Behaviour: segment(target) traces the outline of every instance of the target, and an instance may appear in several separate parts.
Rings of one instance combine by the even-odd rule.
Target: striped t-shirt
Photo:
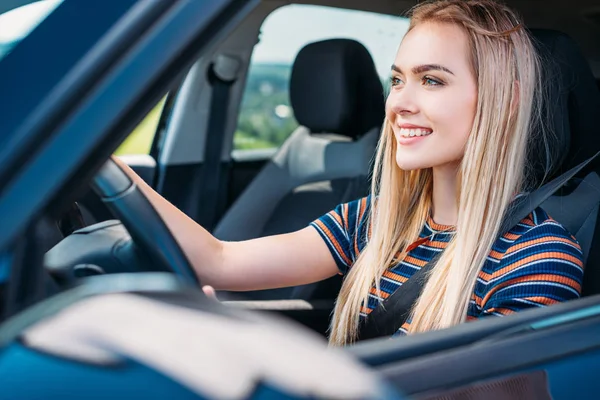
[[[583,265],[581,248],[575,238],[541,209],[537,209],[496,241],[479,275],[467,314],[468,320],[490,315],[506,315],[526,308],[546,306],[580,297],[583,275]],[[366,244],[369,232],[366,221],[370,205],[370,196],[339,206],[312,223],[327,244],[342,274],[351,267]],[[430,217],[424,225],[419,239],[403,260],[389,267],[380,280],[380,294],[373,284],[367,305],[362,307],[360,314],[363,319],[376,308],[380,301],[388,297],[446,246],[455,232],[454,227],[436,224]],[[397,334],[405,334],[411,324],[408,320]]]

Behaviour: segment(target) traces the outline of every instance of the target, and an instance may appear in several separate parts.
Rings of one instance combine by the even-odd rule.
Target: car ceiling
[[[600,2],[596,0],[508,0],[504,2],[519,12],[523,18],[526,25],[531,28],[549,28],[565,32],[574,38],[579,44],[588,59],[596,77],[600,79]],[[319,5],[362,10],[395,15],[402,15],[418,2],[417,1],[395,0],[298,0],[293,3]],[[281,0],[264,0],[281,3]]]

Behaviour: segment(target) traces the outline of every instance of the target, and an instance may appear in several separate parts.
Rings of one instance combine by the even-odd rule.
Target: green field
[[[128,137],[115,152],[116,155],[135,154],[148,154],[150,150],[154,136],[164,104],[166,98],[163,98],[149,113],[144,119],[132,132]]]

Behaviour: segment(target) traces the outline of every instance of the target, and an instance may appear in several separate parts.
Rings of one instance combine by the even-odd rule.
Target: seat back
[[[543,58],[544,74],[543,82],[548,85],[548,125],[555,137],[554,149],[550,156],[544,157],[545,152],[538,146],[530,146],[537,152],[534,172],[538,177],[549,171],[546,181],[568,170],[590,157],[600,150],[600,129],[595,118],[600,109],[600,94],[588,63],[573,40],[565,34],[551,30],[531,30]],[[583,295],[600,294],[600,251],[596,250],[600,245],[600,221],[598,214],[600,207],[600,189],[599,164],[597,160],[587,167],[560,192],[551,197],[542,204],[542,208],[576,237],[582,247],[585,265]],[[548,158],[554,158],[552,167],[548,167]]]
[[[293,65],[290,86],[290,97],[295,116],[300,125],[291,135],[226,213],[213,232],[220,240],[235,241],[291,232],[305,227],[311,222],[339,204],[362,197],[368,193],[370,166],[374,156],[384,114],[383,88],[368,50],[361,43],[347,39],[332,39],[309,44],[300,51]],[[311,285],[301,288],[289,288],[243,294],[252,299],[292,298],[312,298],[319,293],[318,285]],[[336,278],[334,286],[339,286],[340,278]]]

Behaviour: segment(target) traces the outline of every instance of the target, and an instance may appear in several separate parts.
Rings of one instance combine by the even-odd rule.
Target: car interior
[[[231,150],[237,115],[244,90],[244,75],[251,65],[251,55],[265,18],[286,4],[275,1],[263,1],[230,35],[215,46],[211,57],[202,57],[190,70],[162,116],[170,121],[155,138],[157,154],[129,159],[132,167],[153,184],[157,190],[223,240],[242,240],[300,229],[337,205],[367,195],[369,188],[369,172],[383,116],[384,89],[368,50],[357,39],[333,38],[309,43],[301,48],[294,60],[289,81],[290,104],[298,126],[275,152],[257,153]],[[546,182],[593,155],[598,146],[593,118],[600,106],[597,84],[600,71],[596,59],[600,50],[594,40],[600,33],[589,9],[573,11],[573,15],[583,14],[586,24],[564,26],[544,22],[559,8],[549,7],[542,11],[528,10],[524,3],[515,2],[514,6],[524,15],[544,55],[551,109],[547,110],[557,140],[552,149],[533,150],[533,175]],[[542,206],[576,236],[584,248],[589,265],[594,263],[593,241],[598,211],[596,164],[587,167],[574,182]],[[69,280],[74,265],[98,265],[100,269],[79,271],[82,276],[95,271],[115,272],[124,268],[123,263],[116,268],[109,244],[127,237],[128,232],[115,224],[110,239],[97,240],[90,228],[79,231],[53,248],[46,257],[48,270],[60,281]],[[302,287],[231,294],[234,298],[248,300],[280,300],[333,301],[342,279],[335,277],[328,281]],[[222,55],[235,60],[237,75],[224,105],[210,103],[210,79],[199,70],[217,70],[223,62]],[[113,218],[91,191],[78,202],[84,213],[86,224]],[[344,3],[345,7],[366,12],[377,12],[397,16],[407,9],[399,2],[357,2]],[[210,131],[213,106],[225,108],[221,133]],[[585,294],[594,293],[596,285],[593,270],[587,268]],[[211,117],[200,126],[194,106],[209,111]],[[83,236],[96,245],[93,252],[80,244]],[[207,161],[213,149],[221,150],[222,158]],[[207,175],[219,175],[212,187],[206,187]],[[339,4],[313,1],[304,4],[339,7]],[[218,204],[207,202],[206,197],[218,198]],[[215,149],[209,143],[221,140]],[[212,215],[212,225],[204,216]]]
[[[374,59],[375,51],[356,39],[342,36],[307,40],[296,53],[289,74],[289,105],[297,123],[279,147],[243,150],[236,148],[237,129],[256,49],[262,39],[262,28],[269,16],[286,7],[318,7],[399,18],[415,1],[373,0],[300,0],[291,5],[285,0],[262,0],[226,34],[214,41],[209,50],[184,73],[166,96],[149,154],[122,158],[160,193],[222,240],[242,240],[300,229],[339,204],[368,194],[370,169],[382,121],[385,88]],[[452,368],[466,354],[456,351],[468,345],[469,357],[489,357],[490,347],[500,354],[507,353],[512,339],[524,330],[537,332],[517,347],[525,355],[537,345],[573,350],[586,341],[562,342],[560,321],[550,319],[558,312],[593,309],[572,319],[596,317],[600,291],[600,163],[595,159],[541,206],[572,233],[582,246],[585,262],[583,299],[505,318],[481,320],[446,330],[407,337],[400,340],[373,340],[350,347],[348,351],[409,394],[430,390],[428,376],[437,375],[439,387],[460,385],[466,371]],[[596,116],[600,108],[600,10],[584,0],[566,3],[553,0],[540,7],[538,3],[515,0],[506,2],[522,14],[544,59],[544,77],[549,101],[545,121],[556,137],[549,148],[532,142],[532,175],[540,186],[595,155],[600,149]],[[136,210],[139,199],[128,204],[111,201],[123,192],[118,173],[106,165],[91,184],[94,190],[85,191],[58,221],[45,219],[39,223],[37,235],[41,249],[47,250],[44,263],[56,292],[77,284],[82,277],[125,272],[170,271],[186,276],[186,265],[168,231],[142,208]],[[244,293],[219,293],[226,305],[272,312],[288,317],[325,336],[341,277],[334,277],[327,281],[305,286]],[[516,361],[498,357],[495,373],[506,372]],[[135,222],[143,220],[157,229],[147,233]],[[424,356],[443,352],[444,358]],[[288,32],[290,39],[299,32]],[[263,88],[267,98],[271,89]]]
[[[369,190],[369,173],[383,117],[384,88],[368,49],[357,40],[345,38],[324,39],[304,45],[294,58],[289,81],[289,101],[298,125],[276,151],[242,154],[231,150],[236,121],[244,87],[244,73],[248,73],[252,51],[264,20],[284,3],[264,0],[230,35],[215,46],[211,56],[198,60],[169,100],[170,107],[163,110],[163,119],[170,120],[155,137],[155,155],[126,158],[133,168],[167,198],[201,223],[210,215],[213,235],[224,240],[242,240],[300,229],[341,203],[365,196]],[[560,32],[561,26],[545,24],[542,15],[533,15],[517,1],[516,8],[524,14],[544,56],[550,108],[547,112],[557,139],[552,148],[532,151],[533,172],[541,185],[592,156],[599,148],[594,119],[600,103],[597,85],[600,68],[593,61],[600,51],[593,39],[600,35],[600,27],[592,24],[572,26],[568,35]],[[113,216],[94,192],[90,190],[59,223],[67,237],[61,241],[55,230],[46,226],[44,239],[48,242],[45,267],[60,285],[69,285],[79,278],[102,273],[154,270],[152,259],[136,249],[130,233]],[[598,163],[592,163],[559,193],[547,200],[542,207],[574,234],[583,247],[586,264],[584,295],[600,292],[600,272],[593,268],[600,260],[595,244],[600,196],[598,189]],[[333,303],[341,284],[341,276],[306,286],[242,293],[219,293],[220,298],[238,300],[237,305],[279,311],[325,335]],[[217,71],[223,62],[222,54],[236,60],[237,67],[224,104],[212,103],[207,93],[212,82],[202,70]],[[395,2],[347,2],[344,6],[370,12],[376,11],[399,16],[405,9]],[[221,130],[214,131],[214,106],[223,110]],[[212,116],[200,126],[191,128],[206,113]],[[215,148],[223,157],[209,159]],[[218,176],[208,188],[207,175]],[[340,6],[317,1],[318,6]],[[195,107],[206,111],[201,115],[193,111]],[[206,202],[210,195],[219,202]],[[587,57],[579,51],[582,46],[587,53]],[[581,38],[577,44],[571,37]],[[199,149],[191,154],[190,147]],[[298,301],[290,307],[290,300]]]

